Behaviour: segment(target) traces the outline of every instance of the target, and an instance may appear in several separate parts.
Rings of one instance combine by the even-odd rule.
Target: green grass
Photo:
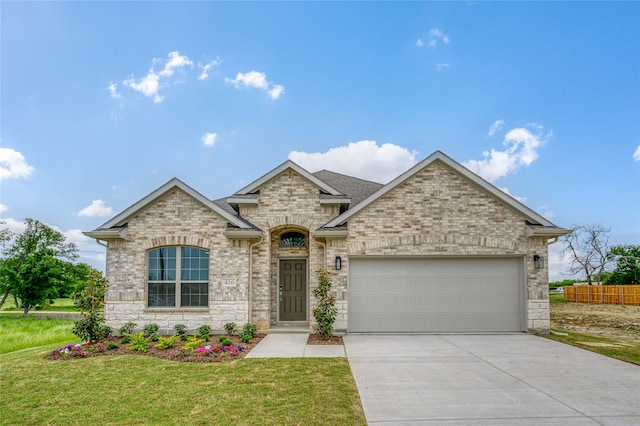
[[[564,298],[564,294],[551,294],[550,293],[549,298],[551,302],[563,303],[567,303],[565,299]]]
[[[640,344],[598,336],[589,335],[562,330],[555,330],[555,331],[568,334],[568,336],[556,335],[555,334],[545,335],[546,338],[568,344],[579,348],[584,349],[614,358],[640,365]],[[596,347],[585,345],[579,342],[587,342],[611,344],[615,345],[620,344],[630,345],[631,346],[604,347]]]
[[[243,359],[224,363],[184,363],[143,356],[108,356],[60,361],[47,361],[43,356],[59,346],[48,346],[0,355],[0,392],[1,422],[5,424],[107,424],[156,424],[179,425],[212,424],[220,425],[233,424],[335,424],[366,425],[357,390],[346,358]]]
[[[61,343],[73,341],[79,342],[76,336],[71,332],[73,325],[72,321],[53,319],[41,319],[26,317],[0,316],[0,354],[6,353],[39,346],[55,343]]]
[[[79,312],[75,306],[73,300],[69,298],[59,298],[54,300],[52,304],[47,303],[40,309],[32,309],[33,312],[43,311],[50,312]],[[13,297],[9,297],[5,302],[1,309],[0,307],[0,312],[22,312],[22,308],[15,308]]]

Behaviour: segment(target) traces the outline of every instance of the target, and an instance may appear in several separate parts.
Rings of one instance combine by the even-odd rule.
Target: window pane
[[[175,247],[165,247],[152,250],[148,253],[148,276],[150,281],[175,281],[176,277],[175,273],[176,249]]]
[[[148,307],[175,307],[175,283],[149,283],[148,288]]]
[[[190,281],[208,280],[209,256],[209,251],[193,247],[183,247],[181,254],[182,258],[181,263],[182,268],[181,273],[181,280]]]
[[[280,247],[306,247],[306,239],[303,233],[296,232],[288,232],[281,235],[280,240]]]
[[[208,283],[183,283],[181,287],[181,306],[208,306]]]

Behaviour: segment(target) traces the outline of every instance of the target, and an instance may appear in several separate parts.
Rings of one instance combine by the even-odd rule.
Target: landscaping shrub
[[[97,342],[111,335],[112,328],[104,324],[105,320],[103,314],[105,293],[108,286],[107,280],[103,277],[101,272],[91,268],[89,272],[87,282],[82,290],[73,296],[75,306],[82,311],[82,318],[76,321],[72,330],[73,333],[82,339],[91,342]]]
[[[130,341],[128,345],[129,349],[135,351],[148,352],[148,343],[145,336],[142,332],[135,334],[128,334]]]
[[[154,346],[160,349],[167,349],[171,348],[178,342],[179,336],[177,335],[166,336],[168,337],[159,336],[158,339],[158,343]]]
[[[233,335],[237,333],[236,323],[232,322],[231,322],[224,324],[224,328],[228,335]]]
[[[220,336],[219,338],[219,342],[224,346],[228,346],[233,344],[234,343],[225,336]]]
[[[208,340],[210,335],[212,332],[212,330],[210,326],[206,325],[202,325],[202,326],[198,328],[198,333],[201,339]]]
[[[120,335],[128,334],[132,334],[134,330],[137,326],[137,324],[131,321],[129,321],[119,328],[119,331]]]
[[[313,291],[314,296],[317,298],[318,302],[317,306],[313,311],[314,318],[316,319],[316,331],[325,338],[330,338],[333,334],[333,325],[335,321],[337,313],[337,309],[335,307],[335,296],[330,294],[329,294],[332,284],[330,280],[330,276],[328,270],[318,270],[318,276],[319,284]]]
[[[159,327],[156,323],[152,323],[147,325],[146,325],[143,330],[144,335],[149,338],[150,341],[157,342],[158,340],[158,333]]]

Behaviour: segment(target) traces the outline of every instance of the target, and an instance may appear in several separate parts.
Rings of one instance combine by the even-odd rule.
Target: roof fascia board
[[[332,195],[345,195],[316,177],[300,166],[290,160],[288,160],[269,172],[235,193],[239,195],[245,195],[256,191],[265,183],[289,168],[295,171],[302,176],[324,191]]]
[[[495,197],[522,214],[531,221],[546,226],[556,227],[555,225],[537,213],[474,173],[452,159],[440,151],[436,151],[429,156],[381,188],[376,192],[361,202],[353,209],[348,210],[323,226],[328,227],[333,227],[344,223],[351,217],[404,182],[408,179],[434,162],[439,160],[451,169],[460,174]]]
[[[109,228],[122,225],[132,216],[151,203],[175,188],[179,188],[186,193],[209,208],[235,226],[242,228],[250,228],[250,226],[224,210],[218,206],[213,202],[177,178],[172,179],[113,218],[99,228]]]
[[[347,204],[351,204],[351,199],[349,198],[329,198],[325,199],[321,198],[320,200],[320,204],[323,205]]]
[[[559,228],[558,227],[549,229],[550,228],[544,228],[528,226],[527,229],[527,237],[558,237],[566,235],[573,231],[569,229]]]
[[[95,239],[105,239],[103,240],[112,239],[122,239],[126,240],[127,236],[127,229],[125,228],[114,230],[103,230],[91,231],[83,232],[84,235]]]
[[[225,200],[229,204],[257,205],[258,203],[258,197],[252,198],[234,197],[230,197]]]

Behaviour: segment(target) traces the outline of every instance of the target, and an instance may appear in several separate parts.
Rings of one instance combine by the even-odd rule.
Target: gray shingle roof
[[[325,170],[324,170],[313,173],[313,175],[341,192],[351,199],[350,209],[377,191],[384,185],[382,184],[353,177]]]

